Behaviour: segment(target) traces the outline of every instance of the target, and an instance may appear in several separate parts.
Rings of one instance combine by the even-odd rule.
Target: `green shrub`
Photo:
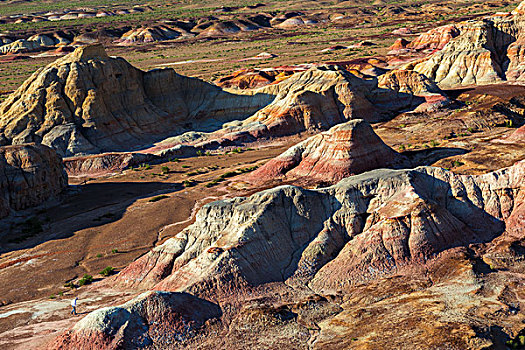
[[[200,150],[199,150],[196,152],[197,156],[203,156],[204,154],[204,152]]]
[[[103,255],[100,253],[96,255],[97,258],[101,258]]]
[[[161,169],[162,174],[166,174],[170,173],[170,170],[168,166],[162,166]]]
[[[456,167],[458,167],[464,165],[464,163],[460,161],[456,160],[453,161],[453,166]]]
[[[146,163],[144,163],[140,164],[137,168],[132,168],[133,171],[136,171],[147,170],[151,169],[151,166],[150,165]]]
[[[522,330],[516,337],[512,339],[507,341],[506,344],[510,349],[524,349],[525,347],[525,334],[521,334],[524,332]]]
[[[112,249],[112,251],[111,252],[115,254],[120,252],[117,250],[119,249]]]
[[[156,196],[148,200],[148,202],[156,202],[163,199],[168,198],[170,197],[166,195],[158,195],[160,196]]]
[[[81,286],[87,285],[92,283],[93,279],[92,275],[86,274],[78,281],[78,285]]]
[[[439,145],[439,142],[435,141],[436,140],[431,140],[430,142],[430,146],[433,147],[435,147]]]
[[[114,268],[110,266],[109,266],[105,268],[99,273],[102,275],[106,277],[107,277],[113,274],[114,272]]]
[[[405,151],[406,147],[404,145],[400,145],[399,147],[398,145],[398,149],[401,151]]]

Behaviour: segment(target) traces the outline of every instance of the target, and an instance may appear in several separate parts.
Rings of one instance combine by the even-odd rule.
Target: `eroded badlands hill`
[[[357,119],[336,126],[327,131],[312,137],[290,148],[286,152],[271,160],[251,174],[250,178],[254,181],[270,181],[279,177],[286,176],[290,178],[313,178],[328,183],[334,183],[346,177],[373,169],[399,166],[406,160],[400,155],[385,144],[374,132],[371,126],[363,120]]]
[[[99,44],[80,48],[35,73],[0,105],[0,133],[2,144],[40,143],[50,146],[63,156],[118,151],[127,151],[148,147],[154,142],[189,131],[208,139],[222,138],[226,133],[228,140],[254,140],[258,138],[288,135],[308,130],[322,130],[347,120],[359,118],[372,122],[384,120],[403,110],[432,108],[446,104],[447,100],[434,83],[418,73],[410,71],[393,71],[379,78],[362,77],[334,65],[319,65],[295,74],[284,81],[248,91],[232,93],[200,80],[179,75],[173,69],[160,69],[144,72],[133,67],[123,59],[109,57]],[[217,132],[205,137],[203,132]]]
[[[498,15],[486,18],[480,21],[468,21],[454,27],[450,35],[445,36],[446,46],[441,43],[436,47],[442,49],[423,61],[412,63],[414,70],[419,72],[434,80],[441,86],[449,87],[463,85],[500,83],[504,81],[519,82],[525,79],[523,67],[524,60],[522,52],[523,41],[525,37],[525,18],[519,6],[512,14]],[[438,32],[446,32],[447,27],[442,27]]]
[[[226,121],[246,117],[270,101],[268,96],[257,95],[248,97],[229,94],[214,86],[196,79],[180,76],[170,69],[144,72],[135,68],[122,59],[109,57],[100,45],[80,47],[74,52],[37,71],[22,86],[0,105],[0,128],[3,144],[17,144],[31,142],[40,142],[57,150],[60,154],[68,156],[80,153],[97,153],[102,151],[129,150],[149,144],[172,134],[190,129],[213,130]]]
[[[390,275],[421,269],[442,253],[453,248],[490,241],[503,234],[522,235],[525,163],[520,162],[509,168],[479,176],[461,176],[439,168],[423,167],[412,170],[377,170],[345,179],[334,186],[318,190],[307,190],[289,185],[264,191],[247,198],[239,198],[211,203],[201,209],[194,224],[132,264],[118,275],[115,281],[120,287],[167,291],[172,293],[144,294],[126,305],[99,310],[90,314],[55,342],[53,347],[72,348],[96,344],[101,348],[112,348],[117,344],[133,344],[139,339],[144,346],[176,346],[192,341],[207,349],[205,338],[192,339],[204,321],[195,315],[180,316],[181,309],[170,306],[172,298],[181,298],[186,293],[209,300],[216,300],[225,316],[223,322],[235,317],[232,329],[237,329],[247,311],[238,309],[251,295],[263,298],[286,291],[296,296],[305,288],[318,295],[334,295],[350,293],[360,282],[380,280]],[[467,336],[474,325],[466,317],[446,326],[448,337],[438,339],[454,348],[475,348],[479,341],[477,334]],[[182,330],[167,330],[170,317],[176,317],[189,326]],[[410,332],[417,332],[420,325],[407,324],[403,333],[396,335],[407,342]],[[255,332],[252,341],[256,348],[268,341],[264,334]],[[333,336],[342,336],[347,328],[330,326],[327,330]],[[500,317],[478,321],[484,327],[504,322]],[[286,306],[281,312],[283,319],[296,317]],[[333,311],[317,319],[330,321]],[[321,327],[320,344],[326,342]],[[153,302],[159,307],[141,307]],[[454,283],[448,276],[442,283]],[[449,272],[461,274],[455,267]],[[453,316],[443,311],[444,318]],[[489,302],[487,295],[481,304]],[[388,310],[384,317],[391,317]],[[157,332],[160,326],[165,332]],[[315,337],[311,344],[316,347]]]

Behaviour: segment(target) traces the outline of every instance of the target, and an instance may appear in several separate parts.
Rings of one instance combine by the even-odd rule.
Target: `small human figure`
[[[75,297],[76,298],[71,301],[71,308],[72,306],[71,314],[76,315],[77,315],[76,311],[77,299],[79,298]]]

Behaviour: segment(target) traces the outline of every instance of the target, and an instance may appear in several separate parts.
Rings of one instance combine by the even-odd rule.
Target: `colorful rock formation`
[[[364,79],[338,66],[330,65],[314,67],[304,72],[296,73],[280,83],[269,85],[252,91],[259,93],[275,95],[275,99],[269,104],[241,123],[241,128],[257,128],[259,134],[268,134],[274,136],[280,136],[300,132],[306,130],[323,130],[352,119],[363,119],[369,122],[377,122],[387,119],[400,110],[414,108],[426,100],[404,91],[393,89],[386,85],[378,87],[378,79]],[[428,84],[412,90],[426,90]]]
[[[198,213],[195,223],[138,260],[120,273],[114,282],[126,288],[151,289],[171,292],[174,299],[181,291],[208,299],[220,300],[242,298],[255,294],[264,295],[264,285],[272,295],[272,288],[297,289],[308,286],[310,291],[322,295],[351,290],[356,283],[378,279],[415,267],[430,264],[436,255],[460,246],[489,241],[507,231],[512,233],[523,204],[525,165],[523,161],[511,167],[484,175],[475,176],[457,175],[441,168],[423,167],[412,170],[377,170],[347,178],[332,187],[316,190],[307,190],[292,186],[283,186],[261,192],[246,198],[236,198],[207,204]],[[115,341],[130,342],[139,334],[153,335],[157,324],[165,324],[160,318],[154,318],[158,322],[143,322],[141,328],[133,327],[134,321],[125,324],[126,320],[144,320],[142,305],[150,298],[148,293],[118,308],[106,308],[95,311],[62,336],[59,341],[65,349],[86,345],[94,339],[90,333],[110,344]],[[172,330],[164,334],[164,338],[145,337],[160,347],[180,333]],[[171,312],[182,312],[176,306]],[[63,339],[76,339],[72,344]]]
[[[407,47],[416,50],[440,50],[444,48],[446,44],[454,38],[460,35],[461,31],[461,27],[455,24],[451,24],[432,29],[422,34],[407,45]]]
[[[142,43],[159,41],[176,39],[183,36],[187,36],[190,34],[185,31],[178,28],[175,29],[164,25],[157,26],[149,27],[144,27],[133,29],[123,34],[121,38],[117,41],[124,45],[128,45],[136,43]]]
[[[334,65],[316,66],[302,72],[297,72],[288,78],[278,75],[272,79],[281,81],[255,89],[232,93],[197,79],[178,75],[171,69],[155,70],[144,72],[133,67],[123,59],[109,57],[100,44],[78,48],[72,53],[37,71],[0,105],[0,141],[4,144],[16,144],[36,142],[50,146],[63,156],[134,150],[190,130],[209,132],[220,130],[220,135],[246,131],[253,137],[281,136],[306,130],[322,130],[351,119],[364,119],[370,122],[385,120],[398,111],[416,107],[426,100],[419,95],[442,96],[432,83],[415,72],[393,72],[379,79],[365,79]]]
[[[525,34],[523,27],[525,20],[517,11],[513,16],[492,16],[479,21],[462,23],[460,29],[456,28],[454,34],[459,30],[461,34],[447,43],[441,51],[435,53],[427,59],[413,64],[413,69],[436,81],[441,86],[451,86],[479,84],[490,84],[505,81],[521,81],[525,79],[523,65],[522,45]]]
[[[312,137],[292,147],[282,154],[270,161],[249,175],[252,181],[267,181],[281,177],[306,179],[310,178],[329,183],[334,183],[348,176],[374,169],[398,166],[403,163],[404,158],[385,144],[375,133],[369,124],[363,120],[357,119],[336,126],[327,131]]]

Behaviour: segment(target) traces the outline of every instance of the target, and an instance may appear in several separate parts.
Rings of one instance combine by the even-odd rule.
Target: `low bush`
[[[114,272],[114,268],[110,266],[109,266],[105,268],[101,271],[100,270],[100,274],[106,277],[107,277],[113,274]]]
[[[92,275],[86,274],[78,281],[78,286],[82,286],[87,285],[92,283],[93,279]]]

